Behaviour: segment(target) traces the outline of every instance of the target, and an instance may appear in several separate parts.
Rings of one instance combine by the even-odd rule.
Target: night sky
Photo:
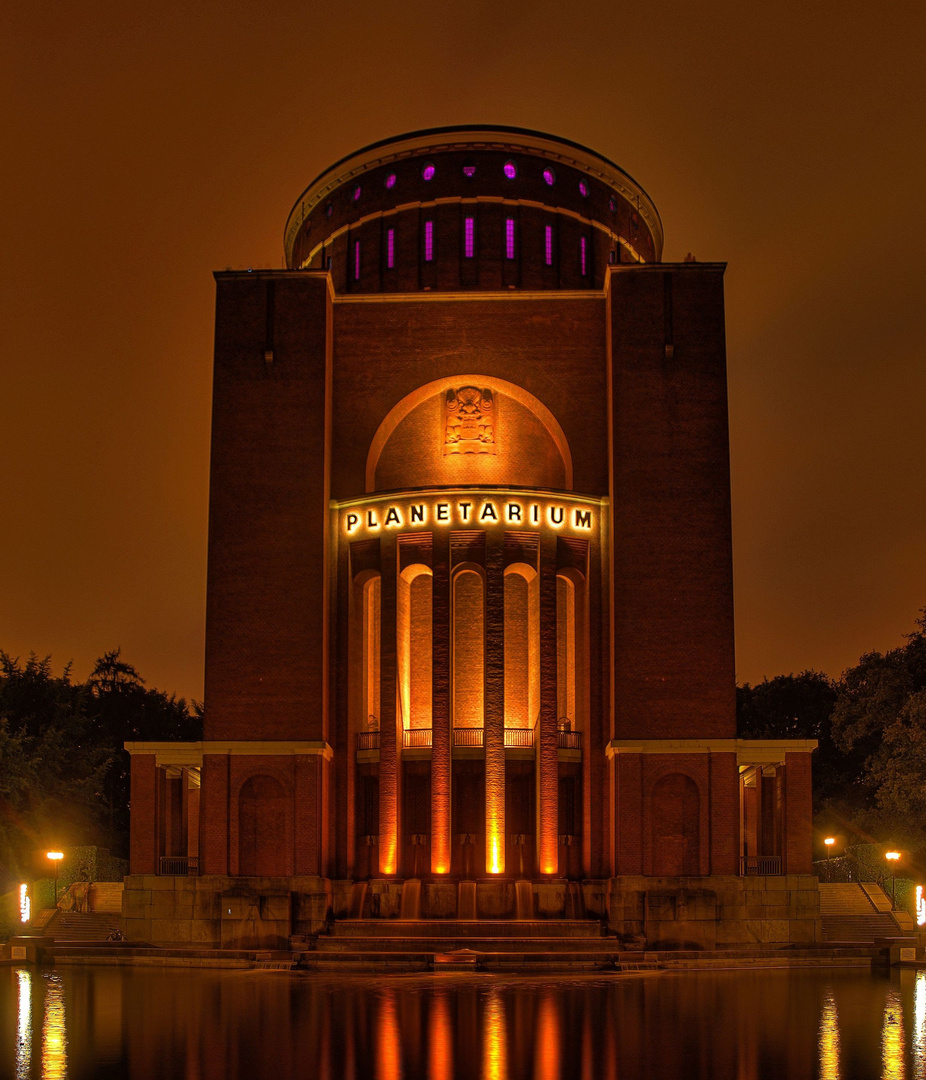
[[[101,652],[118,645],[153,686],[199,698],[202,687],[214,269],[281,266],[283,222],[296,198],[322,168],[360,146],[413,128],[490,122],[540,129],[583,143],[617,162],[646,188],[662,215],[666,259],[725,260],[732,451],[738,679],[750,681],[811,667],[836,676],[868,649],[899,645],[926,600],[926,503],[923,486],[926,355],[923,336],[926,169],[925,7],[910,3],[645,3],[260,3],[231,0],[167,4],[11,0],[0,14],[2,173],[0,452],[3,474],[0,504],[0,647],[13,654],[52,653],[56,670],[71,658],[81,679]]]

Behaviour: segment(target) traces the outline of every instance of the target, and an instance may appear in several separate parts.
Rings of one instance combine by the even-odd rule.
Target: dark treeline
[[[894,845],[908,852],[912,864],[926,865],[926,608],[904,645],[884,653],[870,651],[836,681],[814,671],[779,676],[755,685],[737,687],[737,730],[741,738],[817,738],[820,746],[814,755],[814,811],[817,830],[840,837],[840,847],[874,842]]]
[[[196,740],[202,739],[202,706],[146,686],[137,670],[121,659],[119,649],[103,654],[85,682],[74,681],[70,664],[59,677],[53,674],[50,657],[21,660],[0,651],[0,880],[0,892],[8,880],[18,880],[34,861],[35,851],[51,847],[87,844],[110,848],[115,855],[128,855],[129,758],[122,748],[125,741]]]
[[[94,844],[127,855],[129,798],[129,756],[123,752],[124,741],[201,740],[203,706],[146,686],[141,675],[114,650],[102,656],[85,682],[74,681],[69,664],[59,677],[53,674],[51,659],[32,656],[23,662],[0,651],[0,878],[17,879],[38,851],[52,845]],[[820,741],[814,756],[814,812],[818,831],[841,836],[842,844],[890,843],[906,850],[915,862],[926,866],[926,608],[904,645],[885,653],[869,652],[837,680],[811,670],[737,687],[737,725],[740,738],[814,738]]]

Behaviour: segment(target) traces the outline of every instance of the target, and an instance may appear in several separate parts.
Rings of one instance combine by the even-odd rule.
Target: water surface
[[[0,1076],[15,1078],[187,1078],[191,1080],[288,1080],[291,1076],[316,1080],[629,1080],[637,1077],[698,1080],[810,1080],[926,1080],[926,970],[872,974],[861,970],[727,971],[550,977],[481,975],[331,976],[274,972],[89,967],[11,968],[0,971]]]

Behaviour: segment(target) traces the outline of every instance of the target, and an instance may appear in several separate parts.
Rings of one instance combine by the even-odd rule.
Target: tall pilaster
[[[382,537],[382,561],[380,617],[380,714],[379,809],[379,872],[385,876],[399,873],[400,829],[400,791],[401,735],[397,710],[396,663],[397,552],[395,534],[387,534]]]
[[[500,530],[491,530],[486,537],[485,665],[484,733],[485,781],[486,871],[491,874],[505,873],[505,750],[504,739],[505,717],[504,690],[504,537]]]
[[[558,872],[558,760],[557,725],[557,535],[549,530],[541,533],[540,548],[539,614],[540,624],[540,704],[538,729],[535,741],[537,797],[537,848],[538,868],[541,873],[553,875]]]
[[[431,872],[437,874],[449,873],[451,864],[451,816],[452,736],[450,691],[451,645],[450,546],[449,532],[440,530],[433,535],[432,622],[432,736],[431,779]]]

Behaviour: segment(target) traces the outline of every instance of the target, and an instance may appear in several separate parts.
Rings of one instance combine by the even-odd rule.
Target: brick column
[[[811,781],[811,753],[785,753],[784,784],[784,832],[783,843],[784,865],[783,869],[786,874],[812,874],[812,804]]]
[[[157,856],[159,841],[157,833],[157,768],[155,755],[132,754],[130,769],[131,793],[130,852],[130,874],[157,874]]]
[[[505,873],[505,755],[504,736],[505,718],[504,695],[504,537],[500,530],[491,530],[486,536],[485,663],[484,730],[485,782],[486,873]]]
[[[294,868],[296,875],[318,875],[322,873],[320,856],[321,850],[321,820],[319,792],[319,769],[321,757],[313,755],[296,755],[295,761]]]
[[[387,534],[382,537],[381,621],[380,626],[380,686],[379,839],[379,873],[388,876],[399,873],[400,851],[400,801],[401,735],[396,705],[397,690],[396,677],[397,666],[396,647],[397,559],[395,534]]]
[[[705,861],[702,857],[702,873],[734,875],[739,874],[739,822],[740,818],[739,795],[739,779],[736,753],[711,753],[710,757],[710,857],[709,866],[704,866]],[[702,852],[704,847],[702,832]]]
[[[638,875],[643,873],[643,795],[642,754],[621,754],[615,756],[616,786],[616,803],[615,844],[616,858],[615,875]]]
[[[558,871],[558,758],[557,735],[557,666],[556,605],[557,537],[551,529],[541,533],[540,550],[539,612],[540,628],[540,700],[539,721],[535,747],[537,794],[537,857],[539,873],[555,875]]]
[[[229,873],[228,857],[229,847],[228,792],[228,770],[229,758],[225,755],[204,753],[201,780],[202,842],[200,856],[201,873],[209,875],[224,875]]]
[[[431,769],[431,872],[439,874],[450,872],[452,847],[452,809],[451,794],[452,772],[452,735],[450,693],[451,647],[450,547],[449,532],[444,529],[434,532],[432,552],[433,569],[432,588],[432,746]]]

